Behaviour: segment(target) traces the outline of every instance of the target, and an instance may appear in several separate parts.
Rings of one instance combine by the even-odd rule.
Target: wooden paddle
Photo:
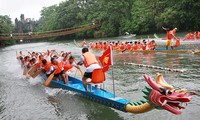
[[[16,52],[16,56],[19,61],[19,57],[18,59],[19,56],[17,50]]]
[[[28,74],[27,73],[27,66],[24,66],[23,76],[24,75]]]
[[[55,71],[47,78],[47,79],[44,83],[44,84],[46,87],[50,85],[50,84],[53,79]]]
[[[32,66],[28,72],[28,75],[32,76],[32,75],[36,70],[36,65],[38,64],[36,64]]]
[[[19,63],[20,65],[21,63],[20,58],[18,52],[16,50],[16,57]]]
[[[126,48],[120,52],[122,52],[122,53],[126,51],[128,49]]]
[[[157,40],[161,39],[156,35],[158,34],[154,33],[154,36],[156,39]]]
[[[30,76],[33,78],[37,77],[42,71],[40,68],[39,70],[38,70],[33,74]]]
[[[178,39],[175,35],[171,34],[177,41]]]

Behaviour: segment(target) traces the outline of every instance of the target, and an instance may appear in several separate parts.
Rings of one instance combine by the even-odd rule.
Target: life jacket
[[[138,49],[140,50],[144,50],[141,48],[143,48],[143,44],[142,43],[138,45]]]
[[[133,47],[134,50],[138,50],[138,44],[134,44]]]
[[[63,66],[62,62],[57,62],[57,64],[55,65],[53,65],[53,67],[55,70],[54,74],[59,74],[62,70]]]
[[[39,69],[42,64],[42,60],[44,59],[40,59],[36,66],[36,69]]]
[[[191,32],[189,35],[189,39],[193,39],[193,34]]]
[[[91,49],[95,48],[94,44],[92,43],[90,43],[90,48],[93,48]]]
[[[151,51],[154,47],[154,43],[152,42],[150,42],[148,46]]]
[[[101,46],[98,42],[95,46],[96,49],[100,49],[101,47]]]
[[[61,61],[63,65],[64,71],[65,72],[66,72],[73,67],[73,64],[71,64],[70,65],[69,60],[65,60],[67,61]]]
[[[70,69],[73,68],[73,64],[68,63],[64,65],[64,72],[66,72]]]
[[[50,70],[51,65],[52,66],[51,62],[47,61],[46,65],[42,64],[43,69],[47,72],[51,71]]]
[[[143,44],[142,46],[142,50],[146,50],[146,46],[147,48],[146,44]]]
[[[121,44],[120,49],[123,50],[125,49],[125,45],[123,44]]]
[[[93,64],[98,64],[98,62],[94,54],[90,53],[91,52],[87,52],[83,54],[84,60],[84,65],[86,68]]]
[[[190,34],[188,33],[185,37],[185,39],[190,39]]]
[[[95,49],[98,49],[98,44],[96,44],[95,47]]]
[[[167,32],[167,39],[170,40],[171,40],[172,36],[171,36],[170,32]]]
[[[131,50],[131,44],[128,44],[127,47],[128,50]]]

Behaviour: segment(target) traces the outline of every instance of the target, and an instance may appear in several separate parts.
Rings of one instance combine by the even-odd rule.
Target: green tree
[[[200,26],[199,18],[200,12],[200,1],[196,0],[190,0],[192,1],[184,0],[142,0],[123,0],[125,1],[117,0],[68,0],[56,5],[45,8],[41,11],[41,17],[40,21],[41,25],[41,31],[44,31],[77,27],[81,25],[87,25],[92,23],[92,21],[98,21],[102,26],[98,29],[94,30],[90,30],[83,32],[77,33],[71,36],[80,38],[83,37],[96,37],[93,35],[107,37],[122,35],[126,32],[141,34],[148,33],[152,33],[160,31],[162,26],[171,28],[177,27],[180,31],[195,30],[199,30]]]
[[[7,15],[1,16],[0,14],[0,35],[2,36],[6,36],[4,35],[9,36],[11,34],[14,29],[14,27],[12,23],[11,18]],[[8,45],[15,44],[15,41],[11,40],[8,41],[7,39],[6,41],[4,40],[2,41],[0,41],[0,45]]]
[[[12,33],[12,31],[14,27],[12,23],[11,18],[8,16],[7,15],[3,16],[0,15],[0,34],[6,34],[10,35],[8,34]]]

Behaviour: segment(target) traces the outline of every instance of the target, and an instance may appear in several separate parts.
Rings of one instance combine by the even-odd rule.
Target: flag
[[[104,73],[105,72],[109,69],[110,65],[113,65],[112,54],[112,49],[110,45],[109,48],[105,51],[104,51],[103,55],[99,57],[99,59],[102,65],[103,69]]]

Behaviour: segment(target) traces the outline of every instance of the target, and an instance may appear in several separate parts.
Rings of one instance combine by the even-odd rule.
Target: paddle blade
[[[49,86],[52,80],[53,80],[54,74],[53,72],[47,79],[44,84],[45,86]]]
[[[23,75],[26,75],[27,73],[27,66],[24,67]]]
[[[16,50],[16,56],[18,60],[19,58],[19,56],[17,51]]]
[[[37,77],[42,71],[43,70],[38,70],[33,74],[31,75],[33,79],[34,78]]]
[[[29,75],[32,75],[36,70],[36,64],[32,66],[28,72]]]

